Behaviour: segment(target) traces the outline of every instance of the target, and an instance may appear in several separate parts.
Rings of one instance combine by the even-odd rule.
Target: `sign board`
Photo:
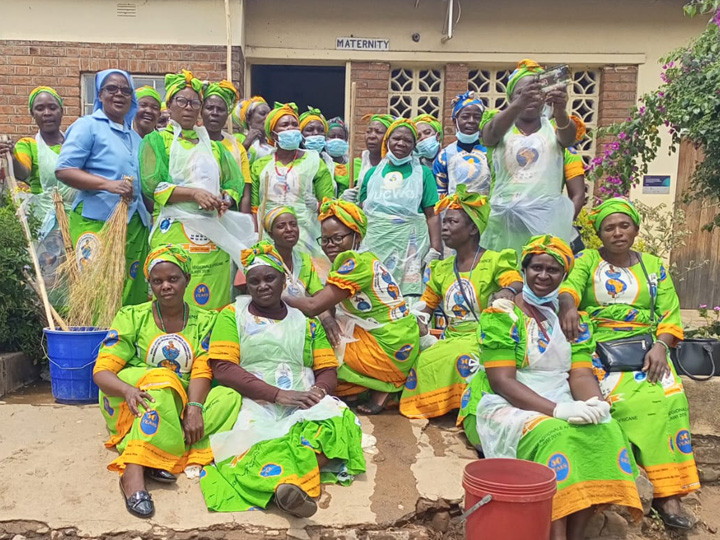
[[[643,194],[670,194],[670,181],[671,177],[668,175],[644,175],[643,177],[642,190]]]
[[[389,39],[377,38],[366,38],[344,37],[336,37],[336,50],[369,51],[389,51]]]

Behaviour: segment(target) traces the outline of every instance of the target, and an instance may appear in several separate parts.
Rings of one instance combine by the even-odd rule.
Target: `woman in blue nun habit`
[[[80,118],[70,126],[56,165],[56,175],[59,180],[79,191],[69,218],[70,231],[76,256],[81,266],[98,254],[99,244],[98,234],[123,196],[130,200],[128,220],[126,251],[126,279],[123,295],[123,305],[139,304],[148,301],[148,289],[143,273],[137,269],[147,257],[150,217],[143,203],[140,183],[138,153],[141,139],[131,126],[138,108],[131,74],[118,69],[109,69],[97,73],[95,80],[96,95],[93,113]],[[123,182],[124,175],[132,178],[132,183]]]

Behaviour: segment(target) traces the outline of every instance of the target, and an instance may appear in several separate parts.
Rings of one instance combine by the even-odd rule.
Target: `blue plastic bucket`
[[[99,390],[92,377],[94,366],[100,347],[107,334],[108,330],[99,330],[92,327],[71,327],[71,331],[51,330],[45,327],[44,331],[47,341],[47,355],[49,359],[52,391],[55,400],[60,403],[69,404],[98,403]]]

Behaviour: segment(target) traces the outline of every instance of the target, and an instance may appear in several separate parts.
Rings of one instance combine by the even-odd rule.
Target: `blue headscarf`
[[[453,108],[451,118],[455,120],[460,111],[464,108],[472,105],[476,105],[480,107],[481,112],[484,112],[485,106],[481,99],[474,91],[469,90],[463,94],[458,95],[452,102]]]
[[[134,89],[134,85],[132,77],[128,72],[118,69],[107,69],[96,74],[95,81],[95,88],[96,92],[93,112],[102,109],[102,104],[99,98],[100,90],[108,76],[116,73],[125,77],[130,87],[133,91],[131,95],[131,106],[129,111],[125,116],[125,124],[130,128],[132,127],[132,123],[139,107],[137,98]]]

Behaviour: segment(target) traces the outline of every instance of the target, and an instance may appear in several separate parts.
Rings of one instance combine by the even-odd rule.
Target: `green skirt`
[[[208,509],[214,511],[246,511],[266,508],[279,484],[288,483],[298,485],[312,497],[320,496],[320,483],[333,483],[350,484],[356,475],[365,472],[365,460],[361,444],[362,434],[359,422],[350,409],[345,409],[343,416],[320,421],[306,421],[294,425],[289,433],[282,437],[261,442],[253,446],[243,454],[203,468],[200,482]],[[322,454],[332,461],[321,471],[318,467],[317,454]]]

